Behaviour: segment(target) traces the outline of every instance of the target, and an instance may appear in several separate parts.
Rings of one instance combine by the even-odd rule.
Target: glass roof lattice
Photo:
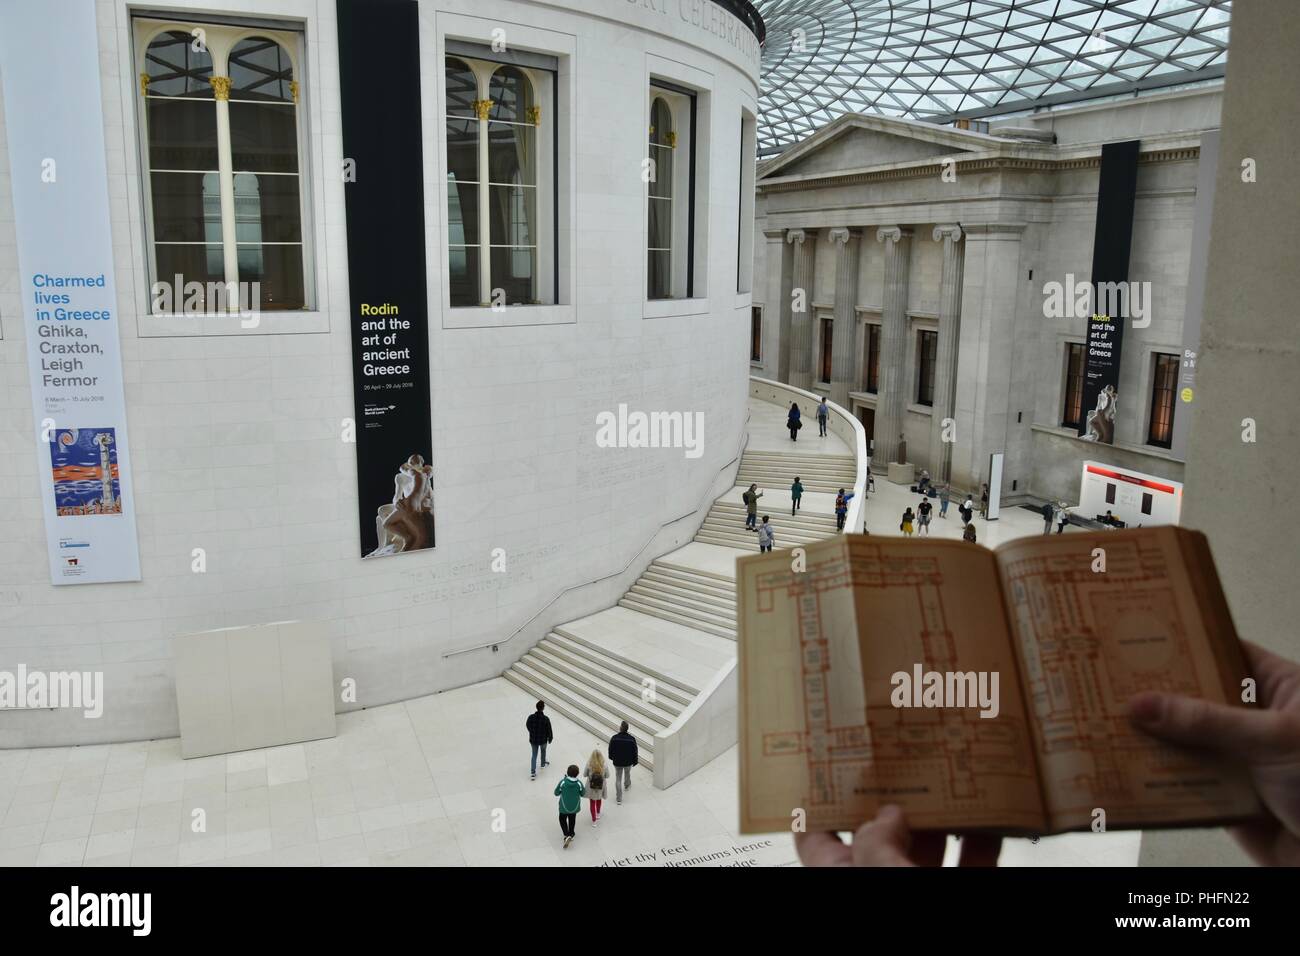
[[[767,27],[761,67],[759,154],[767,157],[786,149],[844,112],[869,113],[947,123],[957,119],[999,116],[1040,107],[1220,79],[1226,66],[1231,0],[753,0]]]

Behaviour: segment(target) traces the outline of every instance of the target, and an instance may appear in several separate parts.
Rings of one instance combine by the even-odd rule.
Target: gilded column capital
[[[537,105],[527,107],[526,112],[526,121],[533,126],[539,126],[541,118],[541,107]]]
[[[299,84],[296,80],[290,82],[289,86],[291,95],[294,103],[299,102],[299,94],[300,88]]]
[[[214,91],[215,99],[219,101],[228,101],[229,99],[231,84],[231,78],[227,76],[213,76],[209,78],[209,82]]]
[[[144,71],[139,74],[139,80],[140,92],[142,96],[147,96],[150,83],[150,75]]]
[[[490,99],[479,99],[472,102],[472,107],[477,118],[481,121],[488,119],[495,102]]]
[[[945,239],[950,239],[954,242],[960,241],[963,237],[963,232],[960,224],[942,224],[934,226],[933,237],[934,241],[942,241]]]

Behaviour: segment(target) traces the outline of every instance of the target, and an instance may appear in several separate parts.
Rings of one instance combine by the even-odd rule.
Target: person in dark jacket
[[[802,426],[801,419],[801,413],[797,403],[792,402],[787,418],[787,427],[789,430],[792,441],[797,441],[797,435],[799,430]]]
[[[977,543],[976,530],[973,523],[967,522],[964,527],[963,536],[963,540],[973,543]]]
[[[616,803],[622,803],[624,789],[631,789],[631,768],[639,764],[638,747],[636,740],[628,731],[629,724],[624,720],[620,726],[620,731],[611,737],[608,746],[608,755],[613,766],[616,785]]]
[[[546,756],[546,746],[553,741],[552,728],[549,719],[544,713],[544,701],[537,701],[535,712],[529,716],[526,722],[531,748],[531,754],[530,779],[536,779],[537,761],[539,749],[541,754],[541,764],[543,768],[549,766]]]
[[[1046,535],[1051,533],[1054,516],[1054,509],[1050,502],[1046,502],[1040,507],[1040,512],[1044,519],[1045,524],[1043,534]]]

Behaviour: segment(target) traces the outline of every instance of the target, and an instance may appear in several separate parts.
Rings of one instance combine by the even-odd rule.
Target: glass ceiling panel
[[[1231,0],[753,0],[768,28],[762,59],[759,155],[777,154],[843,113],[858,112],[948,122],[963,110],[985,114],[1032,109],[1036,97],[1051,96],[1071,102],[1121,92],[1124,84],[1177,84],[1221,76],[1226,63]]]

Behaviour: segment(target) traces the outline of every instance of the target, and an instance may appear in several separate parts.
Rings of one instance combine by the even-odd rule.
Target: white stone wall
[[[141,583],[53,588],[47,577],[5,152],[0,141],[0,483],[0,668],[103,670],[107,704],[98,722],[62,710],[0,714],[0,746],[31,746],[164,736],[177,733],[169,641],[177,632],[295,618],[318,621],[333,641],[335,677],[356,679],[359,707],[425,694],[497,675],[555,624],[610,605],[649,559],[690,538],[694,512],[722,484],[744,427],[750,295],[736,292],[740,110],[755,112],[757,52],[736,45],[719,8],[705,0],[589,0],[581,5],[503,0],[421,0],[426,234],[437,537],[436,550],[363,562],[358,557],[354,445],[341,442],[341,421],[353,413],[335,6],[332,0],[228,0],[222,12],[301,21],[307,34],[303,88],[313,256],[320,333],[144,337],[147,284],[127,0],[97,0],[114,249],[143,576]],[[573,154],[559,193],[572,192],[573,230],[560,236],[575,255],[572,304],[547,311],[546,324],[451,329],[440,306],[443,270],[438,49],[449,18],[507,29],[507,36],[553,37],[571,54]],[[644,103],[652,69],[700,89],[701,265],[694,303],[645,304]],[[626,402],[632,409],[704,412],[704,454],[692,461],[680,450],[608,450],[595,447],[595,414]],[[502,651],[448,652],[503,639],[532,620]],[[191,573],[191,551],[206,548],[207,573]],[[493,548],[505,549],[506,573],[489,570]],[[203,11],[205,3],[175,0],[168,9]]]

